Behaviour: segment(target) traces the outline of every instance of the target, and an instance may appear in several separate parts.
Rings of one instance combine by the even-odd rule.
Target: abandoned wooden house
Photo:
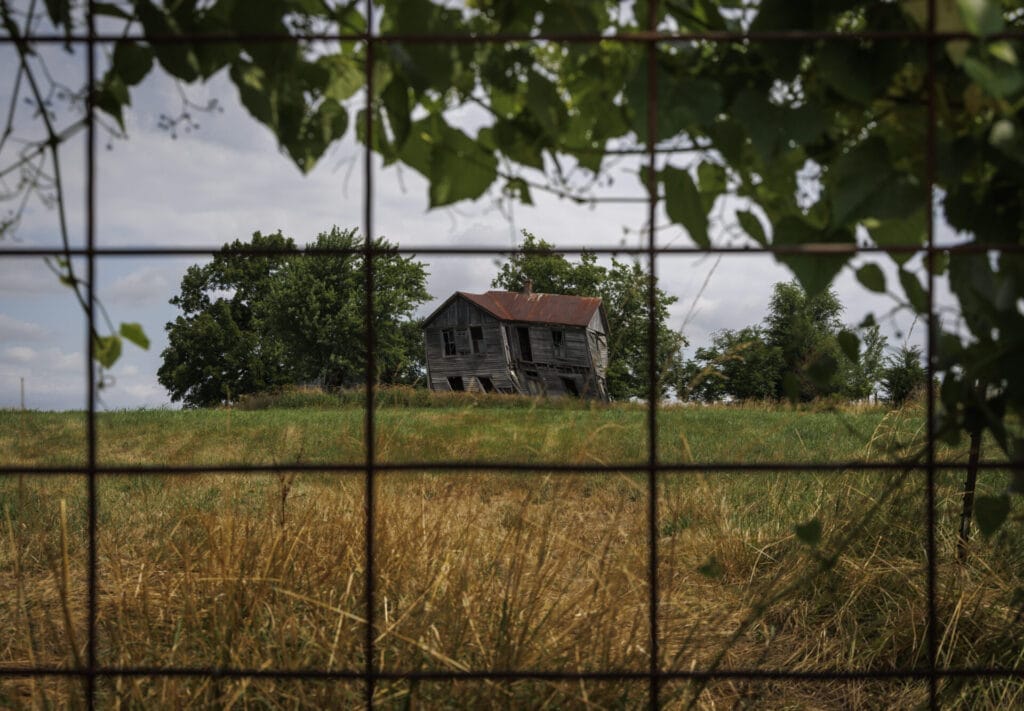
[[[533,293],[529,285],[521,292],[490,291],[483,294],[456,292],[424,321],[424,331],[428,382],[432,390],[512,393],[557,396],[571,396],[607,400],[606,375],[608,359],[608,329],[605,311],[600,298]]]

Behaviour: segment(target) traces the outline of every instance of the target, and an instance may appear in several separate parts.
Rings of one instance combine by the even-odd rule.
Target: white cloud
[[[99,289],[102,299],[109,304],[115,304],[121,302],[132,304],[147,303],[165,303],[173,289],[174,281],[170,274],[179,274],[181,270],[175,267],[158,266],[147,266],[117,279],[108,287]]]
[[[0,313],[0,342],[11,342],[15,341],[30,342],[39,342],[45,340],[49,334],[48,330],[34,323],[22,321]]]

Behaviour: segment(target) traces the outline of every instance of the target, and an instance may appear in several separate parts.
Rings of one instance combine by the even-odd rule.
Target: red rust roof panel
[[[530,294],[501,291],[489,291],[483,294],[457,292],[463,297],[499,318],[503,320],[577,326],[586,327],[601,304],[601,298],[534,293]]]

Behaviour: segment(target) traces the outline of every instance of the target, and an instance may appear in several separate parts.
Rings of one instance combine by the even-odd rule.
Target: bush
[[[927,378],[926,372],[922,364],[921,350],[918,346],[911,347],[903,346],[895,355],[887,357],[881,380],[886,399],[893,407],[900,407],[918,390],[924,386]]]

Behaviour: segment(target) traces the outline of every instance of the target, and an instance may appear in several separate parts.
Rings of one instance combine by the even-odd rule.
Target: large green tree
[[[334,229],[321,235],[301,253],[291,239],[278,234],[267,236],[256,233],[248,244],[238,241],[225,245],[209,264],[190,267],[182,281],[181,292],[170,301],[183,312],[166,327],[169,342],[157,377],[174,399],[192,407],[218,404],[228,398],[263,391],[283,384],[314,383],[328,387],[351,386],[365,381],[366,298],[363,241],[353,230]],[[387,383],[406,382],[415,378],[422,366],[422,342],[412,315],[417,306],[427,300],[425,266],[411,258],[398,255],[384,239],[374,241],[374,326],[378,381]],[[283,254],[246,254],[258,250],[281,250]]]
[[[623,262],[613,258],[610,266],[600,265],[594,253],[584,252],[576,263],[553,251],[553,245],[524,230],[522,244],[500,265],[492,287],[519,292],[529,278],[534,292],[601,297],[607,314],[609,325],[609,364],[607,378],[609,393],[613,399],[645,398],[649,396],[648,382],[650,309],[648,296],[649,275],[638,262]],[[654,322],[656,326],[657,351],[655,364],[658,377],[658,390],[663,396],[678,378],[678,371],[682,366],[681,348],[687,343],[682,335],[668,324],[668,308],[678,300],[655,285]]]
[[[726,397],[739,400],[787,398],[806,401],[821,397],[838,396],[854,399],[867,398],[881,379],[882,355],[886,340],[875,323],[862,327],[862,339],[843,326],[840,318],[843,308],[835,292],[831,289],[809,296],[798,283],[779,283],[774,285],[767,315],[761,325],[748,326],[737,331],[724,329],[714,333],[711,344],[697,349],[693,359],[687,363],[678,389],[682,397],[707,401],[719,400]]]
[[[182,312],[166,328],[169,343],[162,353],[162,363],[157,373],[158,380],[170,393],[171,399],[192,407],[210,405],[289,382],[294,378],[294,369],[286,358],[285,343],[269,328],[265,297],[291,254],[245,254],[254,250],[280,250],[286,253],[296,250],[294,241],[278,233],[266,235],[256,232],[250,242],[235,241],[225,245],[209,264],[189,266],[182,280],[179,293],[169,301]]]

